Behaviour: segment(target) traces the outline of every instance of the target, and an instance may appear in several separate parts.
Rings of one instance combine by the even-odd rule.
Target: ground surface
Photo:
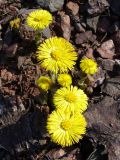
[[[34,1],[30,0],[0,0],[0,80],[0,160],[70,160],[120,160],[120,0],[76,0],[72,1],[64,0],[38,0]],[[49,136],[46,131],[45,126],[46,119],[50,109],[47,104],[42,102],[43,96],[35,84],[35,80],[44,72],[37,63],[34,55],[37,47],[34,42],[34,31],[27,27],[25,23],[25,19],[28,13],[33,9],[37,9],[39,8],[44,8],[50,11],[54,17],[54,21],[51,26],[43,31],[43,35],[40,41],[55,35],[64,37],[74,45],[80,57],[84,56],[95,59],[99,65],[99,72],[94,77],[94,81],[90,86],[90,90],[93,89],[93,93],[89,95],[89,106],[85,114],[88,123],[86,136],[79,143],[68,148],[63,148],[50,142]],[[21,22],[19,32],[14,31],[10,27],[9,22],[16,17],[20,17],[22,21]],[[79,78],[79,73],[74,72],[73,75]]]

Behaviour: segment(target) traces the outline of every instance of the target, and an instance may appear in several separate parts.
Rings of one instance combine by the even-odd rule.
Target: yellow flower
[[[72,83],[72,77],[68,74],[60,74],[57,79],[58,83],[63,87],[66,87],[71,85]]]
[[[50,13],[46,10],[39,9],[39,10],[32,11],[28,16],[26,21],[28,26],[34,29],[35,30],[43,29],[47,27],[51,22],[52,24],[52,17],[51,13]]]
[[[21,22],[20,18],[16,18],[16,19],[10,21],[10,25],[12,29],[13,28],[18,29],[20,25],[20,20]]]
[[[66,111],[76,112],[77,111],[81,112],[81,113],[87,109],[88,101],[87,95],[83,92],[83,90],[77,88],[77,86],[71,86],[67,88],[65,87],[61,88],[57,90],[53,98],[53,102],[56,108],[56,109],[60,109]]]
[[[47,70],[53,71],[56,75],[59,72],[64,73],[62,72],[67,72],[72,69],[74,65],[76,60],[77,60],[77,54],[71,43],[70,43],[66,40],[64,38],[52,37],[53,38],[46,39],[44,43],[39,46],[38,51],[37,50],[38,55],[37,57],[41,64],[41,66]]]
[[[52,84],[52,80],[48,77],[42,76],[38,79],[37,80],[36,82],[39,87],[43,90],[47,91],[51,88]]]
[[[80,62],[80,67],[83,72],[87,74],[91,74],[91,75],[96,73],[98,69],[97,66],[97,64],[94,60],[86,58],[83,58]]]
[[[64,147],[67,146],[69,146],[75,143],[78,143],[81,138],[82,140],[84,134],[86,133],[86,129],[87,123],[83,115],[79,113],[74,114],[67,112],[66,113],[60,110],[55,110],[57,111],[53,111],[49,116],[47,122],[47,127],[48,133],[49,133],[52,140],[54,142]]]

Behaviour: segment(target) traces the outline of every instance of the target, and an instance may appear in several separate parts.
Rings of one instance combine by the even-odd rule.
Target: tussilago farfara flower
[[[10,21],[10,25],[12,29],[13,28],[18,29],[20,26],[20,20],[21,22],[20,18],[16,18],[16,19]]]
[[[67,146],[69,146],[75,143],[78,143],[81,138],[82,140],[84,134],[86,133],[86,129],[87,123],[83,115],[79,113],[71,114],[73,113],[67,112],[66,113],[60,110],[55,110],[57,111],[53,111],[49,116],[47,122],[47,127],[48,133],[49,133],[52,140],[54,142],[64,147]]]
[[[37,53],[38,53],[37,57],[40,62],[41,66],[47,70],[49,70],[55,73],[56,75],[59,71],[60,73],[67,72],[72,69],[73,69],[74,64],[75,66],[75,62],[77,59],[77,53],[76,53],[74,48],[71,43],[70,43],[66,40],[64,38],[58,37],[51,37],[53,38],[46,39],[44,43],[39,46],[38,49]]]
[[[56,108],[57,109],[61,109],[61,110],[74,112],[76,111],[81,112],[81,113],[87,109],[88,101],[87,95],[83,92],[83,90],[77,88],[77,86],[70,86],[66,88],[66,87],[61,88],[57,90],[53,98],[53,102]]]
[[[52,17],[51,13],[50,13],[46,10],[39,9],[39,10],[32,11],[28,16],[26,20],[28,26],[34,29],[35,30],[40,30],[46,28],[51,22],[52,24]]]
[[[40,78],[36,80],[36,84],[43,90],[47,91],[51,88],[52,84],[52,79],[51,81],[50,77],[42,76]]]
[[[57,80],[59,84],[63,87],[66,87],[71,85],[72,83],[72,77],[68,74],[64,74],[66,73],[62,74],[59,74]]]
[[[87,74],[91,74],[91,75],[96,73],[98,69],[97,64],[94,60],[86,58],[83,58],[80,62],[80,67],[83,72]]]

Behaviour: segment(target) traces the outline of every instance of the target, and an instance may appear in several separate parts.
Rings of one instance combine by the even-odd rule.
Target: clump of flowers
[[[51,37],[53,38],[46,39],[43,44],[41,44],[38,48],[37,54],[37,58],[40,63],[41,67],[45,68],[47,71],[51,71],[56,74],[60,72],[61,73],[67,72],[72,69],[75,64],[75,62],[77,59],[77,53],[76,53],[74,48],[71,43],[70,43],[66,40],[64,38],[58,37]]]
[[[11,28],[18,29],[19,29],[21,20],[19,19],[21,18],[17,18],[15,19],[10,21],[10,24]]]
[[[83,58],[80,62],[80,67],[81,69],[84,73],[92,75],[96,73],[98,70],[97,64],[94,60],[86,58]]]
[[[35,30],[40,30],[46,28],[51,22],[52,24],[52,17],[51,13],[46,10],[41,9],[37,9],[39,10],[32,11],[28,16],[26,21],[28,26],[34,29]]]
[[[72,86],[68,87],[64,87],[57,90],[53,98],[53,102],[57,110],[58,109],[66,111],[69,111],[74,113],[76,111],[81,112],[81,113],[85,111],[87,109],[88,101],[87,95],[83,92],[84,91],[80,89],[79,90],[77,86]]]
[[[63,73],[65,74],[59,74],[57,80],[59,84],[63,87],[67,87],[71,85],[72,83],[72,78],[69,74]]]
[[[64,112],[61,110],[56,110],[58,111],[54,111],[49,115],[47,123],[47,127],[48,133],[49,133],[52,140],[54,142],[64,147],[65,146],[69,146],[75,143],[78,143],[81,138],[82,140],[83,134],[87,133],[86,132],[86,129],[87,123],[83,115],[77,113],[73,114],[69,112]]]
[[[51,77],[42,76],[36,80],[36,83],[38,86],[39,87],[43,90],[46,91],[48,91],[51,87],[53,83],[51,79],[49,78]]]

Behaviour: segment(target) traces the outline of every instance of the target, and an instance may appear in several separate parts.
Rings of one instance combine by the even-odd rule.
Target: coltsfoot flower
[[[77,111],[82,113],[83,112],[87,109],[88,101],[87,95],[83,92],[83,90],[77,88],[77,86],[70,86],[66,88],[67,87],[65,87],[58,89],[54,95],[53,100],[54,106],[55,104],[56,109],[60,109],[66,111],[75,112]]]
[[[52,140],[54,142],[64,147],[67,146],[69,146],[75,143],[78,143],[81,138],[82,140],[84,134],[86,133],[86,129],[87,123],[83,115],[79,113],[71,114],[73,113],[67,112],[66,113],[60,110],[55,110],[57,111],[53,111],[49,116],[47,122],[47,127],[48,133],[49,133]]]
[[[83,58],[80,62],[80,67],[83,72],[87,74],[91,74],[92,75],[96,73],[98,69],[97,64],[94,60],[86,58]]]
[[[77,59],[77,53],[76,53],[74,48],[71,43],[70,43],[66,40],[64,38],[58,37],[51,37],[53,38],[46,39],[43,44],[41,44],[38,48],[37,54],[38,61],[40,61],[41,66],[47,70],[47,71],[51,71],[55,73],[56,75],[59,71],[60,73],[67,72],[72,69],[75,64],[75,62]]]
[[[59,74],[57,80],[59,84],[63,87],[66,87],[71,85],[72,83],[72,77],[68,74],[64,74],[66,73],[62,74]]]
[[[42,76],[36,80],[36,83],[38,86],[39,87],[43,90],[48,91],[51,87],[53,83],[51,79],[49,78],[51,77]]]
[[[28,26],[34,29],[35,30],[40,30],[46,28],[51,22],[52,24],[52,17],[51,12],[50,14],[47,10],[37,9],[39,10],[32,11],[28,16],[26,20]]]
[[[11,28],[13,28],[18,29],[20,26],[20,20],[21,22],[20,18],[18,18],[11,20],[10,23]]]

